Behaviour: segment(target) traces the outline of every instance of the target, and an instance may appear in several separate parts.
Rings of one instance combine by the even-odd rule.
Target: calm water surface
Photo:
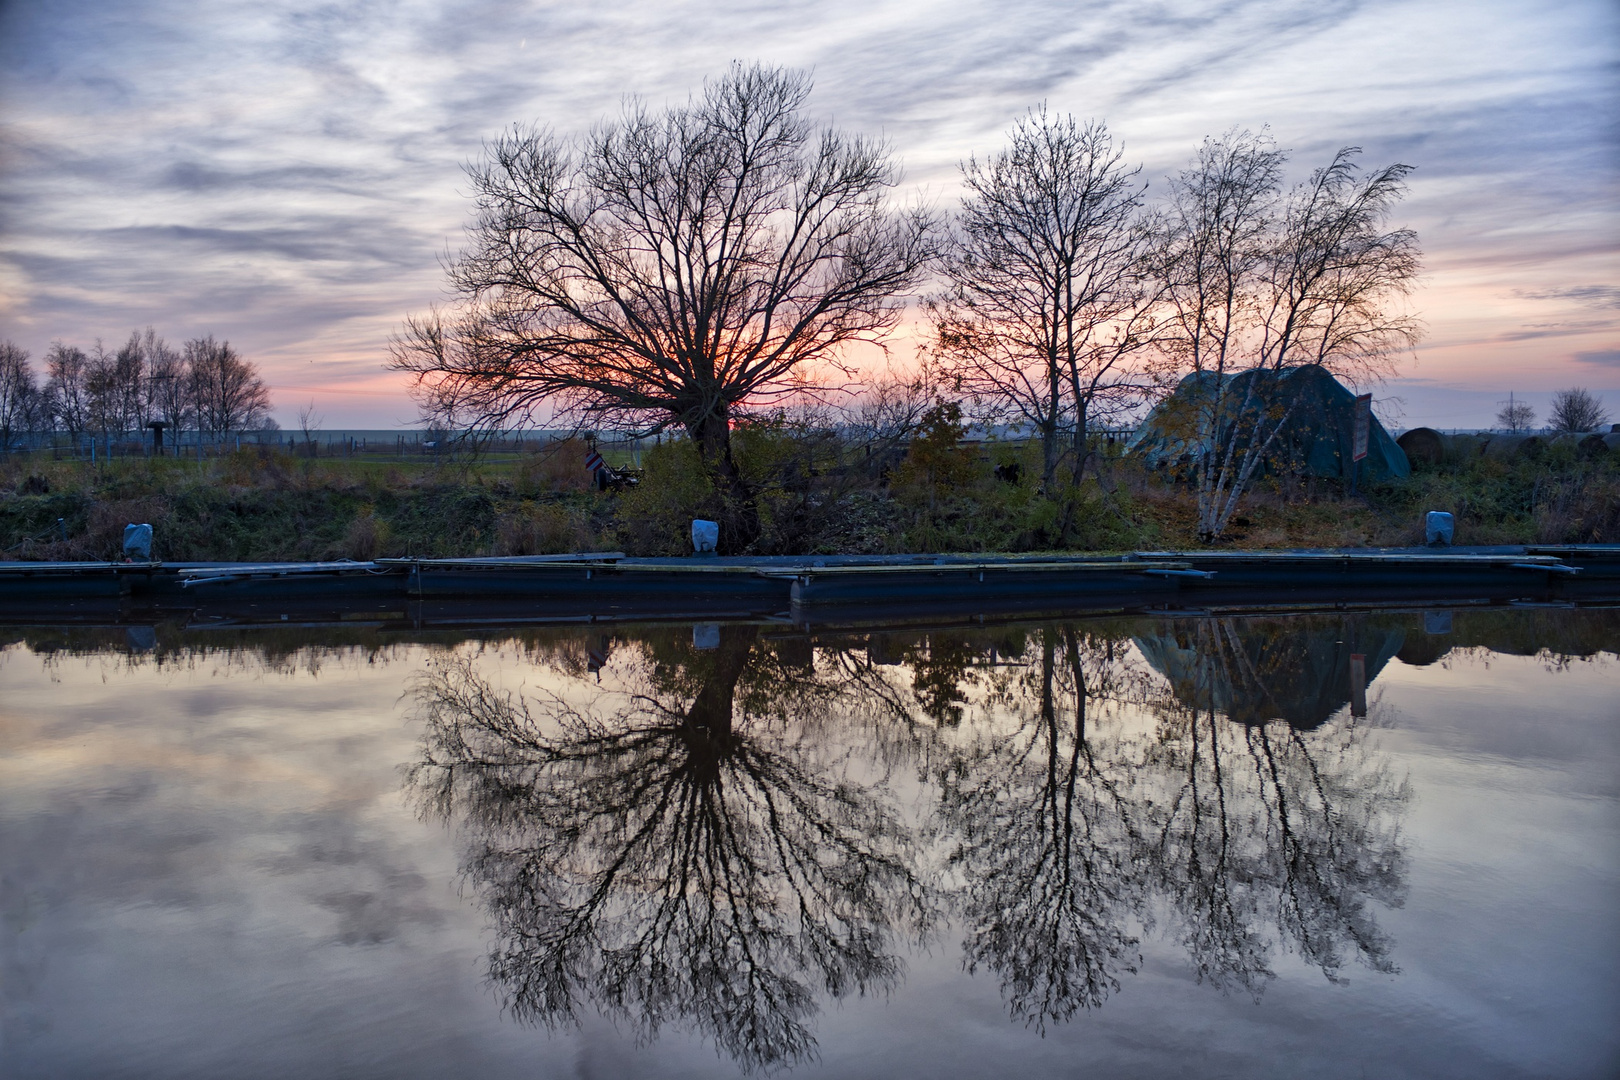
[[[1116,620],[961,630],[798,635],[782,627],[729,625],[432,635],[310,629],[224,636],[176,629],[8,631],[0,663],[0,1077],[703,1077],[744,1073],[800,1076],[1609,1077],[1620,1062],[1620,611],[1495,611],[1284,618]]]

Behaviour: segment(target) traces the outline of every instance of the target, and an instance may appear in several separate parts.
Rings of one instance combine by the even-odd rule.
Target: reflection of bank
[[[1240,723],[1250,724],[1281,720],[1302,731],[1316,728],[1348,704],[1357,717],[1366,713],[1366,688],[1401,649],[1407,634],[1400,624],[1358,616],[1331,617],[1299,616],[1271,618],[1168,620],[1134,636],[1134,642],[1146,660],[1167,679],[1177,700],[1191,709],[1212,710]]]

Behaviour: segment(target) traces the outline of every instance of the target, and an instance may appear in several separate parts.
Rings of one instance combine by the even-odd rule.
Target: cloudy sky
[[[1416,357],[1379,391],[1410,424],[1485,425],[1511,390],[1539,404],[1557,387],[1588,385],[1620,413],[1620,7],[1611,0],[1032,0],[845,0],[789,4],[742,0],[549,4],[470,0],[316,3],[288,0],[0,0],[0,332],[40,357],[52,340],[116,342],[150,324],[172,342],[209,332],[228,339],[267,373],[283,424],[312,399],[331,426],[390,427],[414,416],[399,377],[383,370],[387,338],[404,316],[445,298],[441,257],[460,244],[468,207],[462,167],[486,139],[516,120],[579,132],[634,92],[657,102],[678,100],[735,58],[813,68],[815,112],[843,127],[887,136],[905,167],[905,193],[950,206],[960,158],[996,149],[1009,123],[1032,103],[1105,120],[1154,179],[1179,168],[1206,134],[1268,124],[1302,175],[1345,143],[1363,146],[1367,165],[1402,161],[1418,167],[1400,220],[1420,231],[1427,269],[1416,303],[1430,330]]]

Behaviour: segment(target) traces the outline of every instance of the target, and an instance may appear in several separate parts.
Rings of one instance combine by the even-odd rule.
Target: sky
[[[907,0],[520,3],[477,0],[314,3],[285,0],[0,0],[0,334],[41,358],[52,341],[116,344],[148,324],[172,343],[211,332],[261,367],[284,427],[311,401],[328,427],[390,428],[415,420],[402,377],[385,369],[388,339],[407,316],[449,299],[442,262],[461,245],[470,214],[464,166],[509,124],[537,122],[569,135],[615,113],[627,93],[675,104],[738,59],[807,68],[815,75],[810,111],[844,129],[885,136],[905,171],[898,197],[950,209],[959,193],[959,161],[997,150],[1012,122],[1032,105],[1105,121],[1158,193],[1209,134],[1268,125],[1300,178],[1344,145],[1362,146],[1368,167],[1399,161],[1416,167],[1395,222],[1419,232],[1426,268],[1412,305],[1429,327],[1424,342],[1376,392],[1384,417],[1400,426],[1485,427],[1510,392],[1544,410],[1553,390],[1580,385],[1599,393],[1620,421],[1620,4],[1604,0],[1314,0]],[[895,345],[902,361],[917,336],[914,324]]]

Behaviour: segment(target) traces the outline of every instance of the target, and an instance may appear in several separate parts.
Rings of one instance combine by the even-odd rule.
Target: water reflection
[[[1026,675],[1007,694],[1018,727],[977,740],[962,751],[942,778],[941,817],[955,840],[951,860],[962,869],[966,963],[995,971],[1013,1016],[1040,1027],[1102,1003],[1137,963],[1137,928],[1154,928],[1182,943],[1198,980],[1258,997],[1272,974],[1277,948],[1293,951],[1333,980],[1351,959],[1377,972],[1395,971],[1388,940],[1375,923],[1374,906],[1399,904],[1405,872],[1399,822],[1410,794],[1367,743],[1367,724],[1352,717],[1313,736],[1285,724],[1233,724],[1180,679],[1154,680],[1112,639],[1065,627],[1042,628]],[[1217,670],[1242,648],[1229,626],[1213,623],[1183,629],[1181,658],[1190,670]],[[1302,714],[1251,674],[1224,684],[1221,699],[1240,716]],[[1154,720],[1148,729],[1115,723],[1088,731],[1088,711],[1117,712],[1125,706]],[[1332,643],[1343,626],[1295,624],[1289,634]],[[1265,695],[1259,701],[1243,696],[1250,687]]]
[[[1133,640],[1146,659],[1166,677],[1177,700],[1189,708],[1214,711],[1245,724],[1281,720],[1298,729],[1316,728],[1349,703],[1354,715],[1365,715],[1365,688],[1403,647],[1406,631],[1399,623],[1353,616],[1340,619],[1269,618],[1170,620],[1135,634]]]
[[[515,1017],[552,1024],[575,1021],[586,1002],[651,1036],[668,1023],[696,1030],[746,1067],[790,1065],[814,1055],[818,998],[886,992],[902,978],[898,949],[949,910],[964,928],[963,965],[995,974],[1011,1017],[1041,1029],[1103,1004],[1139,966],[1144,933],[1179,942],[1198,981],[1259,998],[1284,950],[1338,981],[1351,963],[1385,974],[1398,970],[1376,910],[1401,903],[1405,864],[1400,825],[1410,793],[1367,737],[1376,720],[1352,705],[1403,642],[1400,628],[1353,619],[1039,625],[1025,630],[766,639],[759,627],[720,625],[692,638],[662,632],[534,654],[579,693],[514,695],[497,689],[466,654],[434,659],[411,691],[426,734],[408,786],[427,813],[463,823],[463,871],[497,928],[488,970]],[[903,766],[923,783],[909,820],[895,781]],[[622,680],[598,688],[611,653]]]
[[[1350,959],[1378,972],[1395,972],[1388,939],[1378,927],[1373,905],[1398,906],[1403,891],[1405,859],[1399,823],[1410,793],[1366,742],[1367,726],[1351,720],[1318,740],[1280,724],[1234,727],[1212,711],[1183,707],[1162,709],[1159,729],[1144,766],[1149,844],[1143,856],[1178,919],[1178,932],[1200,980],[1258,995],[1273,974],[1270,960],[1276,944],[1292,950],[1333,980]]]
[[[489,969],[516,1017],[554,1024],[575,1019],[583,999],[651,1034],[672,1020],[689,1024],[746,1066],[791,1064],[813,1053],[817,989],[835,998],[887,990],[900,975],[895,936],[921,930],[930,904],[917,872],[915,845],[883,786],[856,782],[845,775],[849,748],[806,729],[802,714],[826,704],[828,686],[798,678],[762,644],[754,627],[723,626],[712,649],[686,648],[669,639],[645,641],[646,662],[627,692],[604,695],[585,710],[554,696],[532,703],[495,691],[466,657],[435,660],[413,690],[426,726],[422,760],[411,770],[410,785],[433,813],[463,815],[473,840],[463,865],[499,932]]]
[[[1147,896],[1145,817],[1129,762],[1099,745],[1086,726],[1090,699],[1118,692],[1127,669],[1113,661],[1115,641],[1082,636],[1072,628],[1043,627],[1035,637],[1033,662],[1001,689],[1017,727],[986,732],[955,755],[940,779],[940,822],[952,842],[950,862],[962,872],[961,907],[969,933],[962,947],[970,971],[982,965],[998,974],[1011,1015],[1042,1028],[1048,1020],[1066,1020],[1079,1009],[1097,1006],[1120,987],[1119,973],[1137,970],[1135,927],[1145,919]]]

